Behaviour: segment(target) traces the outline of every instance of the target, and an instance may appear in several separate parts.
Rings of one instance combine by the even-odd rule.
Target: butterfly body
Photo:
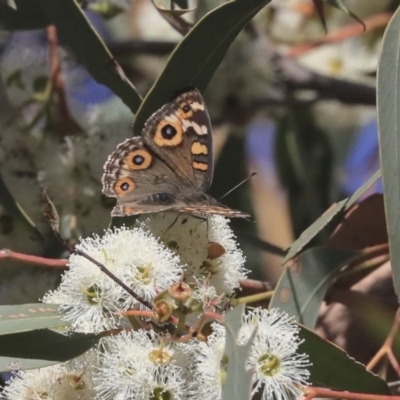
[[[204,192],[210,187],[213,174],[213,154],[211,125],[203,98],[197,89],[191,89],[180,95],[157,111],[147,120],[140,137],[129,138],[117,146],[116,150],[109,157],[104,167],[103,181],[103,194],[119,199],[112,213],[113,217],[163,211],[176,211],[197,214],[210,213],[224,215],[230,217],[249,217],[245,213],[227,208]]]

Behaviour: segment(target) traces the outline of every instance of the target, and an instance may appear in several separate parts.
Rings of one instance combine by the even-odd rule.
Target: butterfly
[[[210,120],[204,100],[197,89],[191,88],[178,95],[150,116],[144,126],[140,136],[130,138],[119,144],[116,150],[108,158],[104,166],[104,173],[102,178],[103,192],[106,196],[117,198],[117,203],[112,211],[111,216],[124,216],[165,211],[175,211],[197,215],[205,214],[216,214],[231,218],[236,217],[249,218],[248,214],[224,206],[206,193],[211,184],[214,166],[213,153],[213,136]]]

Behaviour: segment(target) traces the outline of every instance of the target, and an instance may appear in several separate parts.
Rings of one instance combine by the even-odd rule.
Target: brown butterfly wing
[[[126,140],[122,143],[118,145],[116,150],[109,157],[104,167],[104,172],[102,180],[104,195],[111,197],[115,197],[119,200],[111,215],[131,215],[141,213],[143,208],[154,210],[146,212],[152,212],[159,211],[170,208],[175,202],[175,198],[174,193],[178,193],[180,189],[177,184],[176,174],[143,143],[142,138],[135,137]]]
[[[177,177],[177,184],[184,188],[189,188],[204,193],[210,186],[213,174],[213,156],[212,129],[205,103],[198,89],[192,89],[180,95],[157,111],[147,120],[142,132],[142,136],[145,143],[157,155],[174,171]]]

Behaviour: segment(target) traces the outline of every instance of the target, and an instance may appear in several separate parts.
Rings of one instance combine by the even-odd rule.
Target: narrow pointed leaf
[[[244,306],[240,306],[235,308],[226,314],[225,318],[226,340],[224,353],[227,357],[228,361],[226,381],[223,387],[222,396],[222,400],[240,399],[245,400],[250,399],[251,388],[252,372],[246,369],[246,362],[249,350],[253,342],[256,330],[253,333],[248,342],[244,345],[238,345],[237,340],[239,331],[242,324],[242,317],[244,310]]]
[[[377,180],[381,175],[379,170],[374,174],[351,196],[333,205],[319,218],[302,233],[297,240],[292,243],[287,253],[282,262],[283,266],[291,259],[297,255],[311,240],[335,218],[345,211],[353,206],[358,200]]]
[[[175,49],[171,55],[165,68],[145,98],[137,114],[134,125],[134,133],[139,135],[145,122],[153,112],[163,106],[177,90],[190,86],[194,86],[204,93],[211,78],[233,41],[243,28],[259,10],[271,0],[237,0],[228,2],[216,8],[204,16],[190,31]]]
[[[43,240],[41,235],[34,223],[15,199],[10,192],[7,187],[0,172],[0,203],[7,213],[26,228],[27,232],[35,238],[39,240]]]
[[[384,196],[386,219],[388,230],[391,259],[395,290],[400,300],[400,249],[399,244],[400,235],[400,122],[400,8],[398,8],[388,25],[384,35],[382,51],[378,67],[377,84],[377,103],[381,167],[383,180]]]
[[[362,393],[388,395],[390,392],[386,383],[376,375],[366,370],[365,366],[351,358],[341,349],[332,343],[323,339],[311,331],[304,327],[300,327],[300,337],[304,340],[297,352],[308,354],[312,365],[309,369],[311,376],[311,381],[314,385],[326,387],[337,390],[348,391]]]
[[[366,27],[364,23],[359,17],[349,10],[349,8],[344,4],[342,0],[325,0],[327,3],[339,9],[350,16],[361,24],[365,32],[366,28]]]
[[[60,36],[74,53],[80,62],[85,66],[96,81],[110,88],[135,114],[141,102],[141,98],[134,87],[125,74],[95,30],[75,0],[38,0],[49,19],[55,25]]]
[[[0,30],[30,30],[43,28],[49,25],[51,23],[40,6],[37,0],[32,0],[28,1],[24,0],[0,0]]]
[[[321,304],[330,285],[332,280],[343,266],[360,253],[354,251],[325,247],[316,247],[310,249],[299,255],[295,265],[287,269],[281,277],[275,290],[274,295],[270,303],[270,308],[278,308],[292,316],[299,322],[308,327],[313,328],[316,322]]]
[[[0,306],[0,335],[4,335],[29,331],[39,329],[60,327],[63,326],[68,326],[69,324],[61,319],[58,310],[58,305],[52,304],[33,303],[35,304],[9,305]]]
[[[0,336],[0,371],[8,371],[18,368],[23,369],[36,368],[67,361],[84,353],[95,345],[101,336],[92,334],[81,334],[77,333],[65,334],[46,329]]]

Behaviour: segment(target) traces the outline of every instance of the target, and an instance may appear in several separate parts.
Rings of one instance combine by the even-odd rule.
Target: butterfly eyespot
[[[125,156],[125,162],[127,167],[131,170],[143,170],[149,168],[152,162],[152,155],[146,150],[142,148],[140,148],[132,151]]]
[[[181,103],[175,114],[179,119],[183,120],[187,120],[192,118],[193,116],[193,110],[190,104],[189,104],[185,102],[183,103]]]
[[[133,157],[133,163],[137,165],[139,165],[143,164],[144,160],[144,158],[142,156],[138,155],[137,155]]]
[[[169,125],[165,125],[161,130],[162,135],[164,139],[170,140],[174,138],[174,137],[177,133],[177,131],[172,125],[168,124]]]
[[[177,118],[174,122],[163,119],[158,125],[154,135],[154,141],[156,145],[161,147],[166,146],[177,146],[181,144],[183,140],[183,133],[182,126],[179,120]]]
[[[114,185],[114,190],[116,194],[117,194],[119,198],[126,196],[126,195],[134,190],[136,186],[134,181],[130,178],[128,177],[124,177],[117,181]]]

